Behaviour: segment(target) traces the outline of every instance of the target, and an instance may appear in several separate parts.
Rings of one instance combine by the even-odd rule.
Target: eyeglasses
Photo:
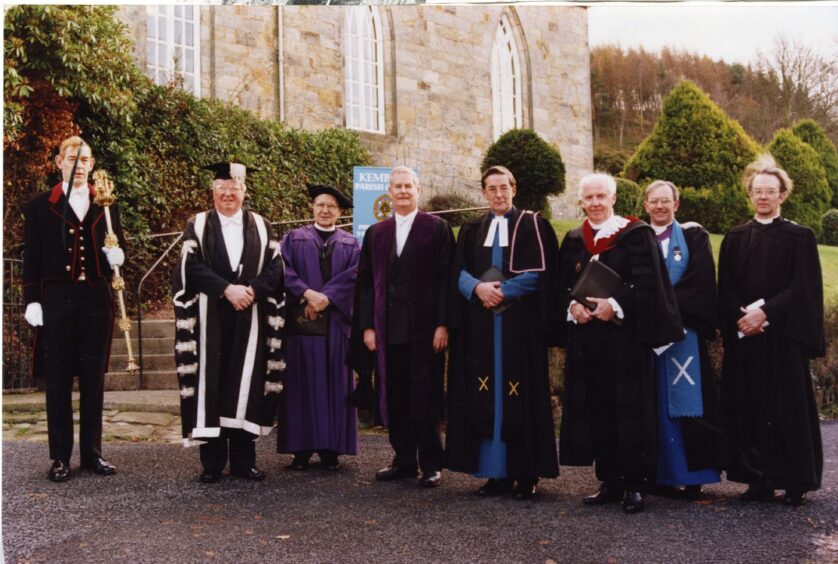
[[[769,196],[773,196],[778,195],[780,191],[776,189],[755,189],[750,191],[751,195],[756,197]]]
[[[225,192],[240,193],[244,191],[244,188],[240,186],[218,186],[213,188],[220,192]]]
[[[664,198],[665,199],[656,199],[648,200],[647,203],[653,206],[663,205],[665,206],[669,205],[673,203],[673,200]]]

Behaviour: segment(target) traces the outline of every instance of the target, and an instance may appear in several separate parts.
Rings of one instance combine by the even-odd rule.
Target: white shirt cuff
[[[567,311],[567,321],[571,321],[575,324],[577,324],[577,322],[574,317],[571,313],[571,309],[573,305],[579,303],[575,300],[571,300]]]
[[[612,307],[618,319],[624,319],[624,313],[621,307],[615,299],[612,297],[608,298],[608,302]]]

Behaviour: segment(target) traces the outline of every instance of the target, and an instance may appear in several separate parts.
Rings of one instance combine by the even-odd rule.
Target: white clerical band
[[[488,231],[487,236],[484,242],[484,247],[492,247],[496,232],[499,227],[499,247],[508,247],[508,219],[505,217],[494,216],[493,218]]]

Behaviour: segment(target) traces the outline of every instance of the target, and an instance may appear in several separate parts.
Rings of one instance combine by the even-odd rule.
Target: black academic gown
[[[652,229],[640,221],[640,226],[618,236],[615,247],[601,254],[599,260],[621,275],[624,283],[613,296],[624,310],[623,325],[593,320],[583,325],[565,321],[566,337],[565,391],[560,436],[560,462],[564,465],[580,466],[591,465],[595,460],[598,479],[605,481],[618,480],[640,481],[654,476],[657,452],[655,375],[652,348],[683,339],[683,332],[673,291]],[[592,254],[585,248],[581,227],[568,233],[562,244],[560,255],[559,281],[562,291],[560,311],[566,314],[571,299],[569,293]]]
[[[689,252],[689,263],[683,275],[673,288],[684,328],[694,329],[697,333],[701,373],[703,417],[680,417],[684,439],[688,470],[694,471],[706,468],[721,468],[726,452],[726,441],[721,413],[719,376],[713,371],[708,352],[708,343],[716,338],[717,319],[715,266],[708,232],[699,224],[690,222],[681,225]]]
[[[239,430],[255,437],[267,435],[273,427],[285,363],[282,342],[284,322],[283,267],[279,244],[266,220],[253,212],[245,211],[243,217],[244,244],[238,273],[231,269],[217,212],[213,210],[189,219],[184,233],[181,259],[173,271],[173,297],[177,327],[175,353],[181,396],[182,431],[187,443],[219,438],[223,429]],[[253,304],[243,311],[236,311],[222,294],[230,283],[252,286],[255,296]]]
[[[559,474],[549,387],[547,348],[551,343],[547,332],[552,325],[548,315],[556,311],[552,289],[558,260],[558,244],[555,233],[548,221],[538,215],[534,223],[532,213],[514,210],[508,220],[510,244],[513,239],[513,230],[520,217],[520,228],[515,239],[515,270],[541,270],[538,292],[517,299],[502,313],[503,405],[501,437],[507,445],[507,475],[511,477],[554,477]],[[457,296],[450,301],[457,305],[455,329],[452,334],[448,381],[448,421],[446,441],[446,465],[452,470],[473,473],[478,470],[481,439],[492,437],[495,413],[494,387],[494,313],[484,307],[477,298],[466,300],[456,290],[459,273],[463,269],[478,279],[492,264],[492,248],[483,246],[492,218],[488,215],[463,225],[459,235],[452,271],[452,285]],[[511,245],[502,249],[503,274],[506,279],[516,276],[510,269]],[[538,242],[539,236],[543,246],[543,261]]]
[[[722,381],[723,404],[731,452],[727,476],[730,480],[773,488],[801,491],[817,490],[821,484],[823,461],[820,427],[808,359],[825,354],[822,275],[814,233],[807,227],[779,218],[767,225],[752,221],[732,229],[722,243],[719,268],[719,312],[725,347]],[[748,305],[759,299],[766,300],[763,309],[769,323],[764,333],[739,339],[736,322],[742,317],[739,307]]]

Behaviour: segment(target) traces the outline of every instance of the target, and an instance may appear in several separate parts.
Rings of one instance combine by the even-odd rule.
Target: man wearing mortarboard
[[[79,378],[80,408],[80,430],[79,434],[81,467],[101,476],[115,474],[115,467],[102,459],[101,447],[104,377],[109,357],[114,311],[110,282],[113,266],[122,266],[125,254],[121,248],[104,248],[107,231],[104,209],[94,202],[95,190],[87,181],[95,163],[90,147],[81,137],[74,136],[65,139],[55,160],[64,180],[51,190],[37,194],[25,207],[24,278],[25,318],[36,330],[37,347],[41,347],[43,365],[35,373],[45,378],[49,448],[52,464],[47,477],[56,483],[70,479],[70,462],[73,446],[72,386],[75,375]],[[123,250],[125,245],[117,208],[114,204],[111,208],[112,226]]]
[[[266,476],[256,468],[254,440],[271,432],[274,423],[277,395],[282,389],[281,377],[285,367],[282,345],[284,320],[283,287],[283,267],[278,240],[274,237],[270,222],[255,212],[242,210],[246,189],[247,166],[234,162],[224,162],[204,167],[215,172],[211,187],[215,209],[190,217],[184,231],[181,257],[173,273],[173,296],[177,329],[175,351],[181,399],[182,426],[185,445],[200,444],[200,456],[203,469],[199,479],[206,484],[219,481],[229,460],[231,474],[255,481],[262,481]]]
[[[281,246],[285,269],[286,307],[286,355],[288,366],[284,380],[284,388],[279,404],[278,452],[295,454],[289,469],[300,471],[308,469],[311,456],[317,452],[322,468],[338,470],[340,454],[357,454],[357,410],[350,405],[349,398],[354,389],[354,376],[347,362],[353,305],[361,245],[353,235],[337,227],[337,221],[343,211],[354,207],[352,201],[333,186],[309,185],[308,191],[313,207],[314,223],[291,231],[283,238]]]

